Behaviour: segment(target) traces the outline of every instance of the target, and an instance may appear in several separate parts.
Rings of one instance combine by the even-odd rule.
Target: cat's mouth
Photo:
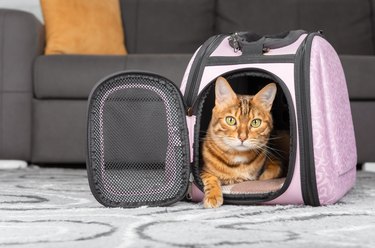
[[[255,143],[247,140],[243,142],[242,142],[239,144],[233,147],[237,150],[240,151],[244,151],[257,150],[261,148],[261,145],[257,143]]]
[[[238,139],[223,139],[223,144],[227,149],[232,150],[243,152],[246,151],[255,150],[259,149],[260,145],[261,144],[256,143],[253,141],[248,139],[244,141],[243,142]]]
[[[242,144],[236,146],[235,149],[241,151],[247,151],[252,149],[250,148],[242,143]]]

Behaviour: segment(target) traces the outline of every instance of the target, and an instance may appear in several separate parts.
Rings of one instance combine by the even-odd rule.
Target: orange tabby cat
[[[204,208],[215,208],[223,205],[223,197],[221,189],[221,185],[237,183],[249,180],[265,180],[280,177],[282,172],[280,161],[270,158],[267,152],[267,145],[273,126],[273,120],[270,112],[277,90],[275,83],[270,83],[258,92],[255,96],[243,95],[236,95],[225,78],[220,77],[216,80],[215,93],[215,107],[213,108],[211,121],[203,145],[202,153],[204,164],[202,168],[201,175],[204,186]]]

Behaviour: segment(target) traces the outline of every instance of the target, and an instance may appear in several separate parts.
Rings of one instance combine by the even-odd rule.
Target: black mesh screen
[[[187,186],[189,169],[189,156],[186,124],[183,104],[178,89],[168,80],[155,75],[143,73],[123,73],[106,80],[97,87],[90,99],[89,120],[89,153],[88,166],[91,187],[96,198],[103,204],[107,206],[121,206],[128,207],[144,205],[161,205],[168,204],[181,198],[184,194]]]

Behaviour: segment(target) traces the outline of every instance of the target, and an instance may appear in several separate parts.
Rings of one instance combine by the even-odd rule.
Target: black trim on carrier
[[[240,194],[224,195],[224,199],[225,203],[242,204],[250,204],[259,203],[275,199],[284,193],[288,189],[293,177],[296,158],[296,148],[297,141],[296,137],[297,133],[297,128],[295,114],[293,106],[293,101],[289,89],[280,78],[271,72],[256,68],[243,68],[245,69],[234,70],[226,73],[220,76],[226,77],[240,73],[248,72],[249,75],[262,76],[273,80],[282,88],[284,96],[286,97],[289,108],[290,128],[290,149],[288,169],[287,175],[284,183],[279,191],[262,194]],[[196,123],[194,129],[194,134],[193,153],[194,158],[191,170],[194,176],[195,182],[198,188],[203,192],[203,184],[200,178],[200,168],[199,164],[200,160],[200,137],[201,129],[200,122],[204,103],[210,89],[214,84],[215,81],[212,81],[204,88],[196,99],[195,105],[196,115]]]
[[[207,66],[229,65],[245,64],[256,63],[294,63],[295,59],[295,54],[290,54],[292,55],[277,55],[263,56],[265,55],[257,56],[256,55],[250,56],[242,55],[238,57],[232,58],[234,57],[215,56],[211,57],[208,58]]]
[[[316,182],[313,142],[311,114],[310,89],[310,58],[312,42],[314,37],[321,34],[317,33],[310,33],[304,41],[304,42],[298,50],[296,55],[295,72],[295,80],[298,120],[300,155],[300,162],[302,195],[305,204],[313,206],[319,206],[320,204]]]

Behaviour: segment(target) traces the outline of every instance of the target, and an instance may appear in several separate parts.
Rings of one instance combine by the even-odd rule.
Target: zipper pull
[[[185,198],[186,196],[186,199],[191,201],[192,199],[192,184],[194,180],[194,177],[192,173],[190,173],[189,178],[189,183],[187,192]]]
[[[236,32],[232,34],[231,34],[228,39],[230,45],[234,50],[235,54],[236,53],[241,50],[241,48],[239,42],[239,37],[237,32]]]
[[[193,107],[188,107],[186,112],[187,116],[192,116],[193,114]]]

